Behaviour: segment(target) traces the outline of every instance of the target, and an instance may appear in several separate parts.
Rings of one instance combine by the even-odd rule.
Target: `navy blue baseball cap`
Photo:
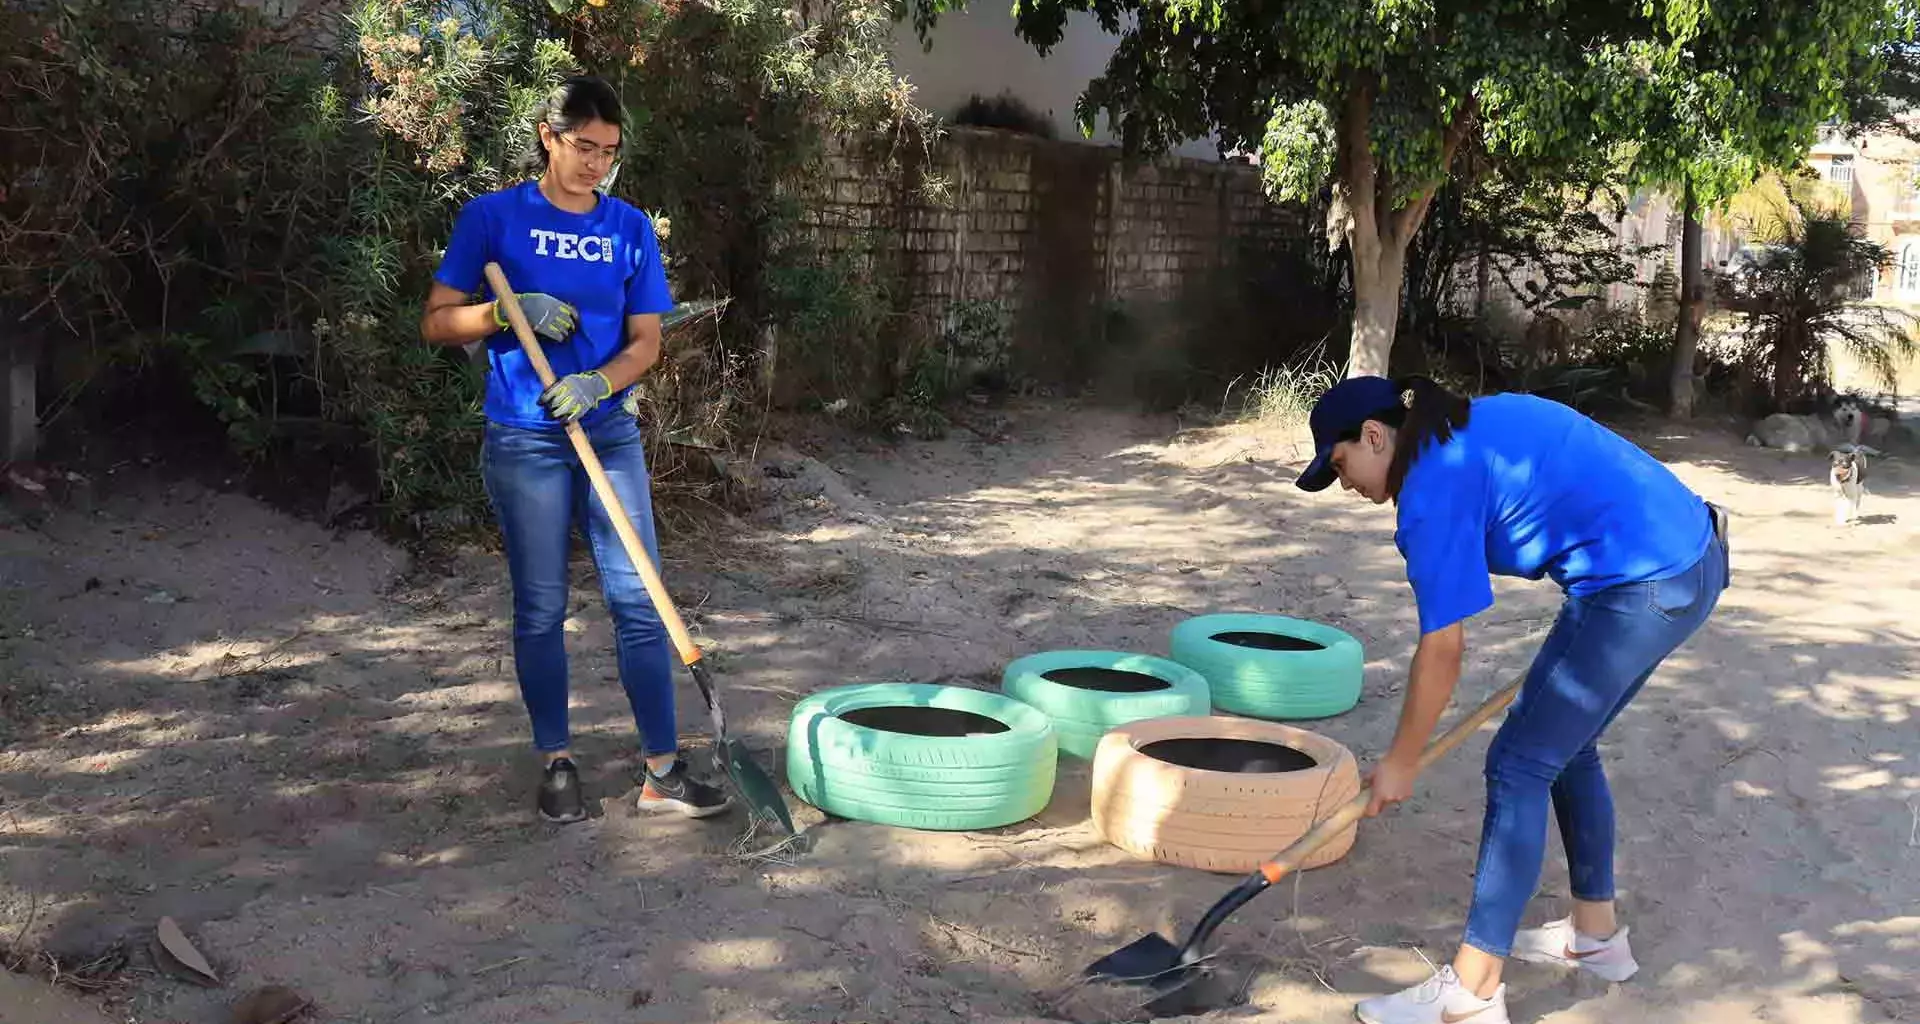
[[[1378,376],[1357,376],[1340,381],[1321,396],[1310,413],[1309,424],[1316,451],[1316,455],[1296,480],[1296,486],[1311,493],[1323,490],[1335,480],[1337,475],[1331,463],[1332,449],[1344,434],[1357,430],[1365,420],[1379,418],[1387,411],[1401,404],[1397,388],[1391,380]]]

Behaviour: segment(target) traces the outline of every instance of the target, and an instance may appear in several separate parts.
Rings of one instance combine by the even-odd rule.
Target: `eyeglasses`
[[[610,163],[618,159],[620,148],[617,144],[610,147],[600,147],[590,141],[570,135],[559,136],[581,156],[589,165],[596,163]]]

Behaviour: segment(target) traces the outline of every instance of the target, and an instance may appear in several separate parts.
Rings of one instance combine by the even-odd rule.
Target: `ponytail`
[[[1401,403],[1376,418],[1396,429],[1394,454],[1389,464],[1386,482],[1388,493],[1397,499],[1405,476],[1429,444],[1441,445],[1449,441],[1455,432],[1467,427],[1471,406],[1470,399],[1453,392],[1424,376],[1407,376],[1394,381]]]

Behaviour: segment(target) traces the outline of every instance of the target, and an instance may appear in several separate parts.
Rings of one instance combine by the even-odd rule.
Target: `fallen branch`
[[[31,890],[28,914],[17,930],[13,940],[8,945],[8,949],[17,948],[22,944],[27,933],[37,919],[40,903],[40,892],[37,884]],[[21,831],[17,815],[10,808],[7,815],[13,822],[13,829],[17,832]]]
[[[1763,753],[1773,757],[1777,760],[1782,760],[1778,754],[1759,743],[1754,743],[1746,746],[1736,751],[1721,763],[1720,769],[1724,770],[1749,754],[1756,752]]]
[[[980,942],[990,947],[1009,953],[1040,959],[1051,960],[1053,956],[1003,943],[954,923],[940,918],[923,908],[922,913],[933,923]]]
[[[524,956],[517,956],[477,969],[471,973],[469,977],[476,977],[513,966],[526,961],[528,958]]]
[[[215,679],[226,679],[252,674],[266,670],[283,657],[280,653],[283,648],[304,636],[307,631],[303,628],[261,650],[249,655],[236,655],[231,653],[231,644],[228,652],[223,654],[222,661],[231,660],[234,664],[216,674]],[[243,667],[245,662],[251,658],[256,662],[250,666]]]
[[[988,937],[965,927],[938,917],[930,911],[886,890],[876,888],[869,890],[836,890],[855,897],[877,898],[894,909],[916,911],[926,917],[930,922],[1004,952],[1045,960],[1055,959],[1052,955],[1010,945]]]
[[[814,932],[800,926],[788,924],[783,926],[787,930],[794,931],[828,945],[836,947],[840,944],[832,937]]]
[[[836,621],[849,625],[864,626],[878,630],[883,629],[914,634],[935,636],[951,639],[966,639],[962,635],[953,632],[901,621],[871,617],[831,613],[812,613],[811,617]]]

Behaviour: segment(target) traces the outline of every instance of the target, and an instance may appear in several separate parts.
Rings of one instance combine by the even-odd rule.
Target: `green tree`
[[[1851,139],[1879,133],[1897,135],[1911,142],[1920,142],[1920,119],[1914,116],[1920,109],[1920,47],[1915,46],[1910,35],[1900,34],[1881,43],[1872,55],[1873,65],[1849,84],[1846,121],[1838,127]],[[1910,4],[1902,7],[1900,17],[1911,20],[1918,14]]]
[[[1634,280],[1637,261],[1660,253],[1662,245],[1627,246],[1619,240],[1610,222],[1624,214],[1629,196],[1612,168],[1602,165],[1569,169],[1550,179],[1531,178],[1490,165],[1483,154],[1471,154],[1439,191],[1408,249],[1404,329],[1418,333],[1440,320],[1463,272],[1474,273],[1477,316],[1499,286],[1529,313],[1574,307],[1591,298],[1597,288]]]
[[[1716,138],[1686,129],[1713,125],[1713,119],[1694,116],[1691,121],[1661,126],[1681,142],[1667,148],[1659,170],[1678,191],[1682,202],[1681,293],[1669,379],[1668,412],[1685,419],[1693,410],[1695,356],[1707,291],[1700,256],[1702,240],[1701,212],[1708,207],[1724,208],[1734,191],[1751,179],[1751,163],[1736,152],[1737,136]],[[1851,51],[1852,68],[1842,77],[1841,110],[1834,115],[1843,134],[1856,138],[1869,134],[1894,134],[1911,141],[1920,141],[1920,124],[1910,116],[1920,96],[1920,53],[1913,44],[1916,10],[1908,0],[1892,0],[1880,14],[1881,20],[1866,45]],[[1761,149],[1754,154],[1777,168],[1800,164],[1805,150],[1789,154]]]
[[[1895,31],[1890,1],[1808,0],[1802,3],[1584,0],[1322,0],[1277,4],[1205,0],[1014,0],[1019,32],[1044,54],[1062,38],[1070,11],[1090,11],[1121,40],[1104,73],[1089,83],[1076,107],[1084,131],[1104,112],[1129,148],[1152,151],[1215,132],[1224,149],[1260,152],[1269,191],[1281,199],[1312,200],[1330,192],[1330,235],[1347,241],[1356,301],[1349,373],[1385,373],[1397,323],[1408,245],[1463,148],[1474,142],[1505,162],[1546,172],[1601,156],[1631,170],[1634,181],[1691,184],[1703,199],[1715,199],[1764,164],[1783,164],[1804,151],[1820,121],[1840,113],[1849,76],[1874,73],[1878,48]],[[914,21],[925,30],[939,10],[961,7],[965,0],[915,0]]]

